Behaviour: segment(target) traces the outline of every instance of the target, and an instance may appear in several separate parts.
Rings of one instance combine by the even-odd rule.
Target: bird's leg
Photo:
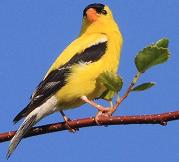
[[[102,116],[111,116],[112,115],[111,111],[111,107],[109,108],[104,107],[98,104],[93,101],[89,100],[86,96],[82,96],[81,98],[83,102],[84,101],[86,103],[87,103],[98,109],[98,112],[95,117],[95,120],[98,125],[100,125],[99,121],[99,117]]]
[[[82,96],[81,98],[82,102],[83,100],[84,102],[89,104],[97,109],[99,110],[97,111],[104,112],[102,113],[108,112],[108,108],[106,108],[98,104],[93,101],[88,99],[86,96]]]
[[[67,128],[70,132],[74,133],[80,129],[77,128],[71,128],[69,124],[69,120],[70,121],[72,120],[66,116],[63,111],[60,111],[61,114],[67,126]]]

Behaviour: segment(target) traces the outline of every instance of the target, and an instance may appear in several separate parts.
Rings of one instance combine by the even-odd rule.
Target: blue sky
[[[125,90],[135,73],[134,57],[138,51],[147,45],[163,37],[170,38],[170,43],[171,59],[166,63],[150,70],[143,75],[139,82],[154,81],[158,83],[155,87],[145,92],[131,94],[118,110],[115,115],[128,115],[157,113],[178,110],[179,68],[178,61],[179,63],[179,23],[178,18],[179,0],[158,0],[142,1],[138,0],[102,1],[80,0],[76,1],[54,0],[40,0],[36,1],[24,0],[18,0],[14,1],[6,0],[0,0],[0,91],[0,132],[4,132],[17,129],[19,125],[13,125],[12,120],[17,113],[26,105],[33,90],[43,77],[49,67],[62,50],[73,40],[78,36],[81,25],[82,11],[85,6],[94,2],[101,2],[109,5],[113,12],[115,18],[123,34],[124,41],[119,72],[123,78],[125,83],[122,92]],[[170,161],[174,162],[178,162],[179,156],[178,145],[179,147],[179,121],[171,122],[165,127],[158,125],[130,125],[102,127],[93,127],[85,128],[74,134],[71,134],[66,131],[30,138],[23,140],[9,161],[16,162],[29,162],[33,161],[40,162],[52,161],[57,162],[84,161],[89,162],[93,161],[110,162],[116,162],[120,161],[127,162],[152,162],[159,161],[166,162]],[[95,115],[96,110],[87,105],[66,112],[72,119],[81,118]],[[53,114],[42,121],[38,124],[44,124],[61,121],[63,121],[59,114]],[[0,144],[0,162],[6,161],[5,156],[9,142]]]

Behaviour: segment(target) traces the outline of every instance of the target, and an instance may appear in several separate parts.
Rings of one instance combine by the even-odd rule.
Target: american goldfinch
[[[95,107],[100,111],[104,111],[104,107],[98,105],[94,102],[92,100],[100,96],[105,91],[105,87],[96,81],[99,75],[107,71],[114,73],[116,73],[118,68],[122,43],[122,36],[110,10],[108,6],[98,3],[91,4],[86,7],[83,12],[83,17],[81,31],[79,37],[70,44],[61,54],[52,65],[43,79],[32,94],[30,102],[13,120],[15,123],[23,118],[25,118],[15,135],[10,142],[10,144],[7,155],[8,159],[21,140],[28,132],[37,122],[46,116],[55,112],[60,112],[67,123],[68,119],[62,111],[65,110],[75,108],[85,103],[88,103]]]

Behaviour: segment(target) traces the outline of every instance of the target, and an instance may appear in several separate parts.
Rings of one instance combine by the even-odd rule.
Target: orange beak
[[[97,14],[96,10],[92,8],[89,8],[86,13],[87,15],[87,20],[91,23],[97,20],[98,17]]]

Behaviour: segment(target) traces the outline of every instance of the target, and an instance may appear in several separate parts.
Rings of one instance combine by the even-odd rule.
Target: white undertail
[[[34,109],[25,119],[18,130],[17,131],[13,138],[11,139],[7,155],[7,159],[9,158],[18,145],[21,140],[29,131],[37,122],[46,116],[56,111],[57,100],[55,96],[53,96],[44,103],[40,106]]]

